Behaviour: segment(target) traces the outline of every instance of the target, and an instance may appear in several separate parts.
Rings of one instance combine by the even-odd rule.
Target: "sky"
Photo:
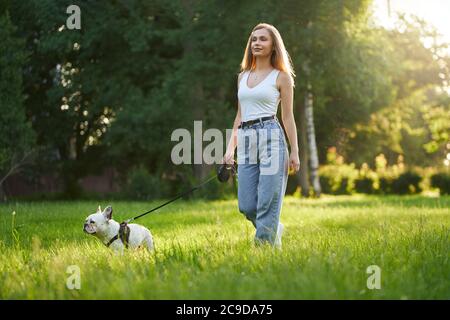
[[[388,28],[392,26],[397,12],[412,14],[420,17],[435,26],[440,34],[441,33],[445,42],[450,42],[450,0],[374,0],[373,6],[375,19],[383,26]],[[390,4],[391,17],[389,17],[388,10],[388,1]]]

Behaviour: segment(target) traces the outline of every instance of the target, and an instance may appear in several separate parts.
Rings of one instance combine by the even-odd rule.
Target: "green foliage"
[[[350,194],[354,189],[354,182],[357,176],[358,172],[354,164],[346,165],[348,164],[342,164],[338,165],[325,165],[320,168],[319,173],[320,177],[322,177],[320,181],[323,188],[323,193],[327,193],[327,191],[333,194]]]
[[[355,180],[355,191],[359,193],[371,194],[374,193],[374,180],[370,179],[372,178],[364,177],[366,178],[359,178]]]
[[[24,41],[17,36],[17,30],[12,23],[7,11],[5,15],[0,13],[0,54],[0,160],[0,178],[9,171],[20,164],[21,160],[30,150],[34,144],[34,133],[25,115],[23,87],[22,69],[27,61],[27,55],[25,50]]]
[[[419,184],[421,181],[421,176],[416,173],[409,171],[408,172],[402,173],[398,178],[393,181],[392,185],[392,189],[393,193],[402,195],[403,194],[409,194],[420,193],[421,191]]]
[[[346,157],[351,156],[353,161],[358,164],[368,161],[380,153],[384,153],[391,163],[401,154],[408,160],[408,164],[418,166],[435,166],[441,162],[445,152],[445,145],[448,141],[449,122],[444,120],[449,117],[450,107],[449,96],[445,89],[450,78],[449,57],[445,50],[448,45],[440,42],[436,30],[419,18],[402,16],[397,23],[397,27],[392,30],[379,30],[378,37],[383,43],[384,55],[390,65],[384,77],[389,79],[392,99],[370,115],[370,120],[366,122],[361,122],[357,124],[346,133],[350,138],[342,148]],[[423,44],[428,42],[431,46]]]
[[[431,176],[431,186],[435,188],[439,188],[440,194],[445,195],[446,195],[450,194],[450,174],[446,173],[437,173]]]
[[[164,197],[167,192],[165,189],[165,185],[157,176],[150,174],[146,168],[142,166],[130,170],[128,177],[125,189],[125,194],[129,199],[142,200],[158,199]]]
[[[354,188],[354,182],[358,175],[358,170],[356,169],[354,164],[346,164],[343,157],[336,152],[336,148],[333,147],[328,150],[327,157],[327,165],[320,166],[319,173],[319,177],[323,193],[336,194],[349,194],[353,192]]]
[[[393,182],[393,179],[385,177],[381,177],[379,180],[379,186],[378,193],[386,195],[389,194],[393,194],[392,186]]]
[[[407,170],[403,162],[403,158],[399,157],[397,164],[390,166],[387,165],[387,161],[383,154],[378,155],[375,160],[375,169],[371,169],[368,164],[364,163],[358,170],[354,163],[346,164],[343,157],[336,152],[336,148],[329,148],[327,156],[328,164],[321,167],[319,171],[323,193],[336,194],[351,194],[355,192],[359,193],[374,194],[401,194],[399,195],[420,193],[426,185],[424,182],[430,175],[433,170],[422,170],[418,173],[417,170]]]

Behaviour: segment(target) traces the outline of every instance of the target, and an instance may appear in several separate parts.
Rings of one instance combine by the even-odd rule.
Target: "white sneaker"
[[[276,238],[274,244],[274,246],[281,249],[282,245],[281,239],[284,231],[284,225],[280,222],[278,225]]]

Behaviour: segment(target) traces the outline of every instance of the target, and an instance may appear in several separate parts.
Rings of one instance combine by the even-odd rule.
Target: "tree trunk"
[[[309,186],[308,163],[308,149],[307,138],[306,140],[307,134],[306,117],[305,108],[306,104],[300,104],[299,111],[300,116],[299,123],[300,123],[299,127],[300,131],[299,140],[299,148],[300,166],[300,170],[298,174],[298,180],[301,190],[301,195],[304,197],[309,197],[309,190],[310,184]]]
[[[314,122],[313,113],[313,95],[311,91],[311,86],[309,83],[307,86],[307,91],[305,97],[305,115],[307,135],[307,139],[309,155],[309,161],[311,177],[311,182],[316,196],[319,197],[321,193],[321,189],[318,172],[319,166],[318,154],[315,136]]]
[[[77,139],[75,132],[74,135],[70,137],[67,145],[60,146],[59,150],[62,158],[63,162],[61,170],[61,174],[63,185],[63,197],[67,199],[75,199],[79,198],[82,194],[82,189],[78,182],[79,176],[79,161],[78,163],[79,155],[77,152]]]

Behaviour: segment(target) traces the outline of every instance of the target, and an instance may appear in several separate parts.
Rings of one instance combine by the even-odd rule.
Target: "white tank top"
[[[257,85],[250,89],[247,84],[250,72],[246,71],[243,75],[239,84],[238,98],[241,108],[241,121],[244,122],[258,118],[276,115],[278,106],[280,101],[280,93],[276,85],[276,81],[280,70],[274,69]]]

